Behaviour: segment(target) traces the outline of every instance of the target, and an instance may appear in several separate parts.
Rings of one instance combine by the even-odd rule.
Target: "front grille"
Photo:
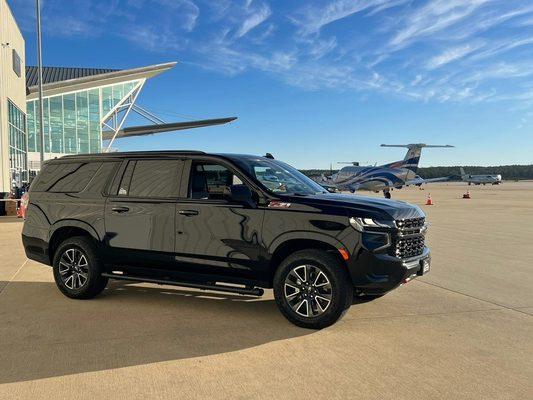
[[[416,237],[412,237],[403,239],[398,239],[395,246],[395,255],[398,257],[403,259],[417,256],[422,254],[424,249],[424,236],[420,236]]]
[[[423,253],[425,245],[425,217],[417,218],[398,220],[396,222],[398,229],[397,233],[393,237],[393,242],[391,247],[390,254],[403,259],[417,256]]]
[[[396,220],[396,224],[398,228],[398,229],[402,230],[406,229],[419,228],[423,227],[425,223],[425,218],[423,217],[419,217],[421,218],[413,218],[400,220]]]

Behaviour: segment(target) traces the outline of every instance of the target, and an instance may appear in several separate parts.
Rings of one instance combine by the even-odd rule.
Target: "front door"
[[[119,184],[114,193],[110,194],[106,204],[105,216],[106,238],[109,254],[114,264],[144,267],[170,267],[173,263],[173,257],[175,234],[175,211],[182,171],[183,161],[175,159],[141,159],[128,161]]]
[[[181,199],[177,204],[175,257],[181,268],[191,272],[251,279],[257,278],[267,267],[267,259],[262,241],[261,232],[264,210],[229,201],[224,195],[224,188],[230,185],[243,183],[237,172],[230,167],[216,162],[193,161],[190,169],[187,199]]]

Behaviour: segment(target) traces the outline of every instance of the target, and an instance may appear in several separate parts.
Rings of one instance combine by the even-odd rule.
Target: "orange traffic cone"
[[[431,197],[431,196],[430,192],[427,197],[426,205],[432,205],[434,204]]]
[[[471,197],[469,191],[467,190],[468,191],[464,194],[463,195],[463,199],[470,199]]]

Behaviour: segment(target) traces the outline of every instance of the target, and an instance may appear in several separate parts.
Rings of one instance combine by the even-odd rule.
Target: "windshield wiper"
[[[306,193],[296,192],[290,193],[290,195],[302,197],[313,195],[322,194],[326,194],[329,192],[325,191],[318,191],[320,192]]]

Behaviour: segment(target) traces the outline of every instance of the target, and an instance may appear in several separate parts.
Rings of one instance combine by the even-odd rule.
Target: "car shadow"
[[[0,360],[0,383],[15,382],[173,360],[204,356],[241,350],[278,340],[287,339],[314,333],[290,324],[279,312],[270,293],[260,299],[236,295],[177,289],[172,287],[114,282],[97,298],[90,300],[72,300],[62,295],[52,282],[9,282],[0,295]]]

